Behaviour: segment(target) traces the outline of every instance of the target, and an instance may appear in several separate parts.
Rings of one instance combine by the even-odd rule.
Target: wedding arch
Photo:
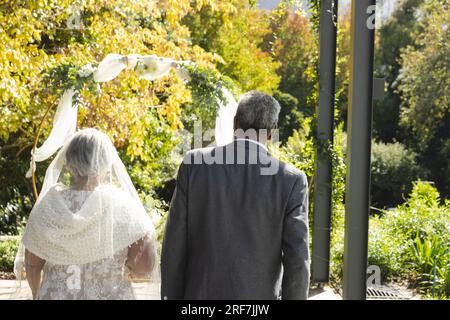
[[[75,74],[79,81],[68,86],[63,92],[56,109],[53,121],[53,126],[48,137],[40,147],[37,146],[42,131],[43,125],[53,106],[48,107],[39,125],[31,153],[30,168],[25,176],[32,179],[33,194],[37,200],[38,194],[36,182],[36,163],[46,160],[56,153],[76,130],[77,125],[78,105],[73,102],[86,82],[92,82],[97,84],[113,80],[125,69],[133,70],[140,78],[152,81],[168,75],[171,69],[175,69],[176,75],[186,82],[190,82],[191,78],[188,66],[195,64],[189,61],[178,61],[168,58],[151,55],[128,54],[130,55],[109,54],[97,65],[90,63],[78,69]],[[221,86],[220,90],[224,100],[218,98],[219,109],[216,116],[215,139],[217,145],[224,145],[232,141],[233,133],[233,120],[237,107],[236,100],[226,87]]]

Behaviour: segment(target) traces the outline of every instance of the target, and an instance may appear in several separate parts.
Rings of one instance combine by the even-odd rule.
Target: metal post
[[[351,36],[352,46],[350,69],[350,78],[348,120],[347,178],[346,182],[345,219],[344,267],[343,278],[343,299],[366,299],[367,255],[370,181],[370,167],[372,116],[373,65],[374,47],[374,30],[375,0],[352,0]]]
[[[327,146],[332,146],[333,141],[334,119],[335,77],[336,55],[337,15],[338,0],[322,0],[320,11],[320,40],[319,44],[320,50],[319,81],[319,97],[317,113],[318,117],[317,127],[318,131],[317,136],[319,144],[316,154],[314,202],[313,234],[312,251],[312,281],[316,283],[324,283],[329,281],[330,233],[332,200],[331,196],[332,166],[331,159],[326,149]]]

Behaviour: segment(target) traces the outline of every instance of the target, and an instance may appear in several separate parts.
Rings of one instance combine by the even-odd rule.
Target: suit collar
[[[267,146],[255,140],[247,138],[235,138],[234,142],[236,142],[238,146],[239,145],[242,144],[238,142],[241,142],[245,144],[246,147],[247,145],[252,149],[258,149],[262,148],[264,151],[268,152]],[[249,143],[244,143],[246,142],[248,142]]]

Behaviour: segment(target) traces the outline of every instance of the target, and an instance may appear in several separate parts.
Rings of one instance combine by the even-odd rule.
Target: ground
[[[31,292],[26,281],[22,281],[21,288],[16,290],[17,283],[13,280],[0,280],[0,300],[27,300],[31,299]],[[160,283],[154,281],[147,288],[145,284],[133,284],[138,300],[160,300]],[[326,287],[319,289],[310,289],[310,300],[340,300],[342,297],[335,293],[331,288]]]
[[[18,283],[14,280],[0,280],[0,300],[31,300],[31,292],[26,281],[22,281],[21,288],[17,289]],[[149,285],[141,283],[134,283],[133,286],[137,295],[138,300],[160,300],[160,283],[150,283]]]

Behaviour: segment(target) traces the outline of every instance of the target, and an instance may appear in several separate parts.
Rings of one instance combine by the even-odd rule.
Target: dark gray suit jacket
[[[279,299],[307,299],[309,285],[308,212],[308,189],[306,175],[297,169],[274,158],[262,147],[253,141],[240,140],[223,147],[190,150],[179,169],[175,193],[172,199],[163,242],[161,268],[161,299]],[[218,162],[234,162],[234,164],[210,164],[214,158]]]

